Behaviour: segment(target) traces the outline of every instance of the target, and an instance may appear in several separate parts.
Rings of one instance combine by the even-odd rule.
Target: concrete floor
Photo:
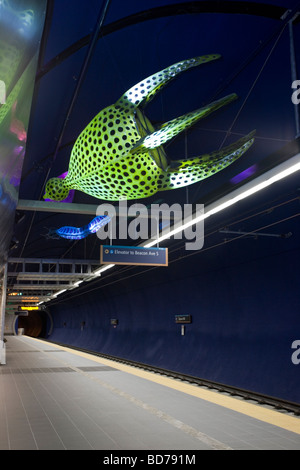
[[[0,450],[108,450],[112,451],[133,450],[182,450],[187,451],[210,450],[287,450],[300,449],[300,419],[290,414],[279,412],[199,387],[133,368],[24,336],[8,336],[6,346],[6,365],[0,365]]]

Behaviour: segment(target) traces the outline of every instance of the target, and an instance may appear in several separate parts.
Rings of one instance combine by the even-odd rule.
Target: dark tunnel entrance
[[[39,311],[33,310],[35,311],[28,311],[28,316],[18,315],[15,327],[17,333],[20,329],[24,335],[37,338],[46,338],[49,334],[49,316],[47,312],[42,310],[37,310]]]

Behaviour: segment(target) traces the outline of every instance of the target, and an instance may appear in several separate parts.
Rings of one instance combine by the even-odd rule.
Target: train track
[[[68,345],[51,341],[54,344],[83,352],[92,355],[134,367],[157,374],[169,377],[176,380],[182,381],[210,389],[218,392],[249,401],[253,401],[262,406],[269,406],[279,411],[291,413],[297,416],[300,416],[300,404],[273,397],[259,393],[220,383],[178,372],[150,365],[135,361],[114,356],[95,351]]]

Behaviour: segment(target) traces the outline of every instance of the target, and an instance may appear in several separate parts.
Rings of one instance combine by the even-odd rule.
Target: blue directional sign
[[[137,247],[119,246],[101,245],[100,256],[100,264],[114,264],[137,265],[166,266],[168,266],[168,248],[154,248]]]

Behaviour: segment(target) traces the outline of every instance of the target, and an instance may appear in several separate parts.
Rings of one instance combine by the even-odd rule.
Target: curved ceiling
[[[176,62],[196,56],[217,53],[222,55],[221,60],[185,72],[160,93],[147,108],[147,115],[154,124],[160,124],[200,107],[231,93],[237,93],[240,99],[200,122],[164,146],[170,159],[187,158],[220,149],[256,129],[255,143],[245,155],[222,172],[189,187],[161,193],[139,202],[150,204],[157,201],[169,203],[203,203],[222,194],[223,189],[245,170],[262,167],[273,158],[286,159],[285,149],[294,143],[298,133],[296,117],[298,110],[292,103],[292,84],[296,71],[293,67],[293,58],[299,65],[300,18],[297,14],[300,3],[293,0],[256,2],[238,1],[197,1],[149,0],[124,2],[120,0],[102,1],[96,0],[48,1],[47,12],[36,77],[14,231],[14,245],[9,254],[10,258],[38,258],[99,260],[99,241],[94,235],[79,241],[49,238],[49,230],[65,225],[80,227],[91,221],[92,215],[79,210],[82,204],[96,205],[101,202],[79,191],[75,192],[73,203],[76,213],[61,213],[57,211],[34,210],[34,201],[42,201],[46,180],[67,171],[71,150],[78,135],[100,110],[118,100],[120,96],[134,84]],[[295,179],[295,186],[288,191],[297,193],[297,183]],[[291,48],[292,31],[295,49]]]

